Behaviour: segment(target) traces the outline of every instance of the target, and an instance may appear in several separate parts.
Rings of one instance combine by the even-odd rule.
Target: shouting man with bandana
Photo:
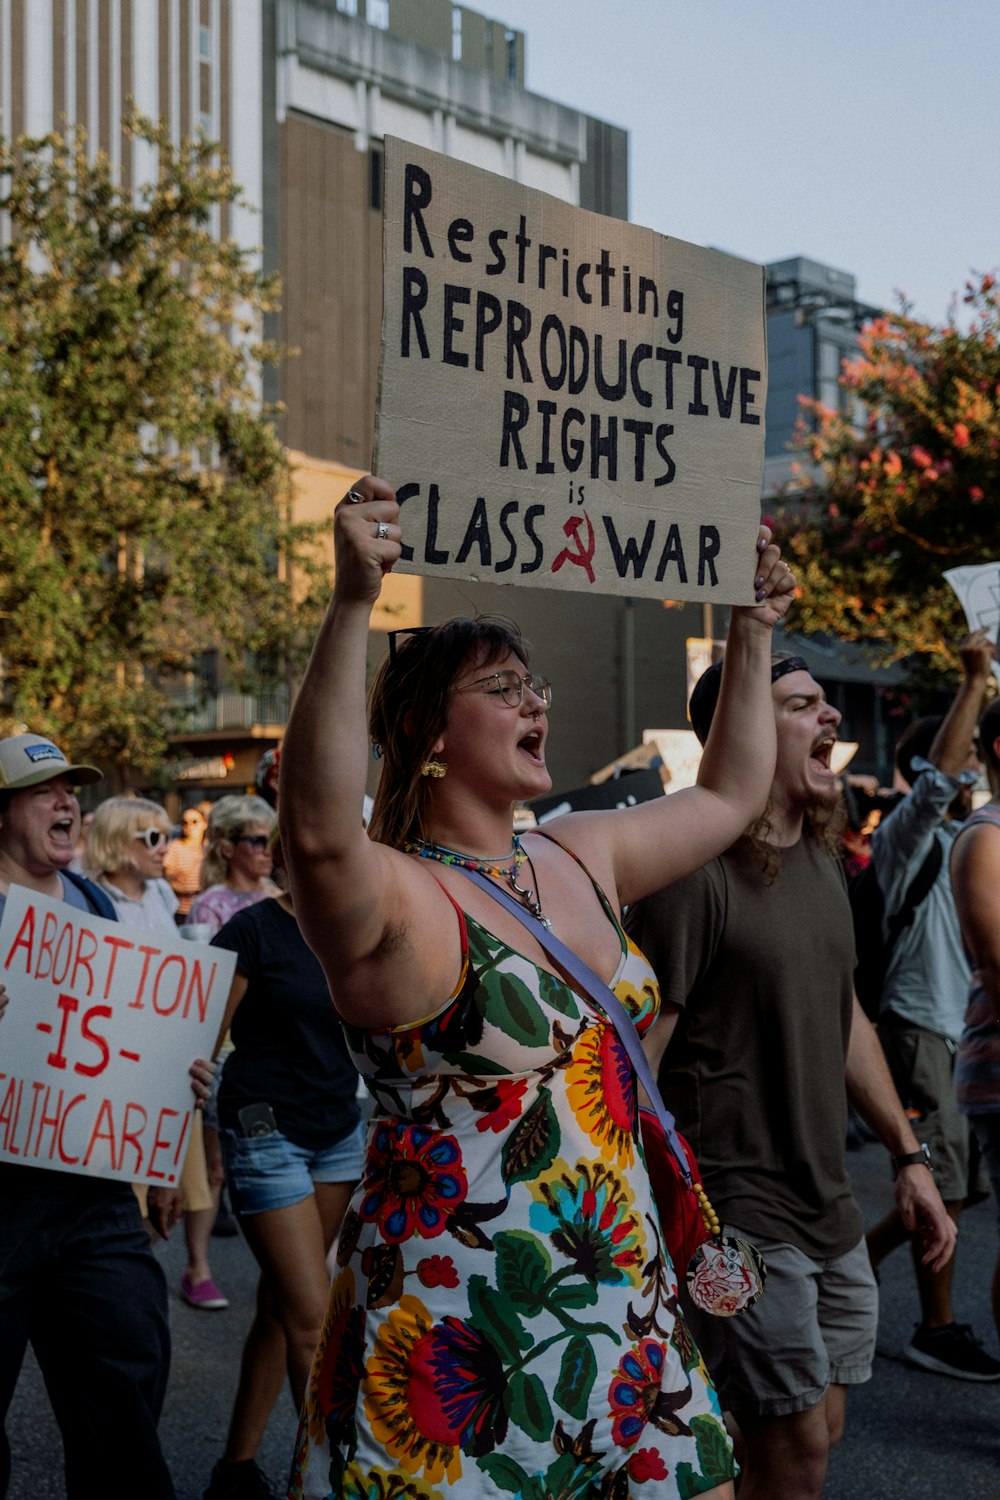
[[[839,860],[839,790],[831,759],[840,718],[800,658],[784,657],[772,664],[772,692],[778,739],[776,768],[767,812],[734,847],[691,876],[639,903],[630,914],[629,929],[657,971],[664,1004],[649,1045],[662,1092],[695,1151],[708,1194],[727,1230],[757,1245],[769,1269],[764,1296],[738,1319],[707,1318],[688,1308],[696,1337],[716,1380],[722,1404],[739,1428],[744,1472],[739,1500],[817,1500],[822,1494],[830,1449],[842,1433],[847,1386],[870,1378],[877,1319],[877,1291],[844,1161],[848,1098],[893,1157],[899,1214],[921,1242],[928,1265],[942,1265],[952,1253],[955,1233],[892,1084],[877,1038],[853,994],[854,947],[852,921]],[[704,744],[718,697],[723,664],[715,664],[698,681],[690,703],[691,724]]]

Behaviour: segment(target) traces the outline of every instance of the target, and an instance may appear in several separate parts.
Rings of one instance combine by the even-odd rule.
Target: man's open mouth
[[[811,759],[819,764],[823,770],[829,772],[831,768],[831,758],[833,749],[837,742],[835,735],[830,734],[823,737],[815,743],[811,753]]]

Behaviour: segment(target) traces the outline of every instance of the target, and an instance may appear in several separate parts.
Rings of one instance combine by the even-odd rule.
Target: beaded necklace
[[[523,865],[531,862],[518,836],[514,835],[510,853],[493,860],[480,860],[438,844],[419,839],[408,841],[403,846],[405,851],[415,853],[421,858],[432,859],[447,865],[468,869],[492,878],[505,880],[524,906],[547,928],[551,928],[551,922],[544,914],[532,888],[518,884],[518,874]]]

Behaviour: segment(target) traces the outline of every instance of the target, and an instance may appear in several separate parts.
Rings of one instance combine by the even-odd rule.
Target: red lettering
[[[122,1131],[120,1163],[124,1170],[124,1157],[126,1144],[133,1146],[135,1151],[135,1165],[129,1169],[137,1178],[142,1172],[143,1152],[139,1137],[148,1122],[148,1115],[146,1110],[140,1103],[130,1102],[125,1107],[124,1121]],[[140,1118],[138,1123],[134,1127],[131,1122],[132,1112],[136,1112]]]
[[[30,1117],[25,1139],[26,1141],[26,1153],[30,1146],[32,1135],[40,1093],[47,1087],[42,1082],[37,1080],[32,1082],[33,1097]]]
[[[81,1034],[84,1040],[94,1045],[100,1053],[100,1061],[93,1064],[85,1064],[81,1062],[74,1063],[74,1071],[87,1077],[95,1077],[107,1067],[110,1053],[110,1048],[104,1036],[91,1030],[91,1019],[97,1017],[110,1018],[112,1014],[111,1007],[102,1005],[89,1008],[81,1018]]]
[[[9,970],[12,965],[13,956],[19,947],[24,947],[27,951],[27,961],[24,973],[30,974],[33,961],[33,950],[35,923],[35,909],[33,905],[29,905],[22,920],[21,925],[4,963],[4,967]]]
[[[63,1143],[63,1137],[70,1112],[81,1103],[85,1102],[86,1096],[78,1093],[69,1103],[63,1112],[58,1132],[58,1147],[60,1159],[67,1165],[74,1165],[79,1162],[79,1158],[68,1155]]]
[[[87,978],[86,994],[88,998],[93,994],[94,978],[91,962],[98,952],[98,945],[96,935],[88,929],[81,928],[78,933],[76,950],[70,986],[75,992],[79,990],[78,976],[81,968],[85,971]]]
[[[49,1066],[59,1069],[66,1069],[65,1046],[69,1017],[79,1008],[79,1003],[74,997],[67,994],[61,994],[58,999],[57,1006],[63,1013],[62,1023],[56,1051],[49,1054],[47,1060]]]
[[[54,985],[62,985],[66,979],[72,959],[74,930],[71,924],[67,921],[61,931],[53,959],[51,979]],[[61,964],[61,971],[57,971]]]
[[[189,1126],[190,1126],[193,1111],[188,1111],[184,1119],[174,1158],[174,1163],[175,1169],[179,1170],[181,1165],[182,1155],[184,1149]],[[175,1180],[175,1175],[172,1173],[170,1178],[171,1182]]]
[[[134,1000],[129,1003],[129,1008],[143,1008],[143,994],[151,960],[155,956],[159,956],[161,950],[140,944],[137,950],[145,955],[143,966],[139,980],[138,987]]]
[[[46,913],[43,920],[41,937],[39,943],[38,961],[34,977],[41,979],[48,978],[51,972],[52,944],[54,933],[58,925],[58,920],[52,911]],[[42,965],[42,958],[47,954],[49,958],[49,966],[43,972]]]
[[[48,1151],[49,1160],[54,1155],[57,1143],[56,1133],[60,1124],[63,1096],[63,1089],[59,1090],[55,1114],[51,1115],[47,1113],[52,1092],[51,1087],[45,1085],[45,1096],[41,1108],[41,1113],[38,1123],[38,1130],[33,1155],[37,1157],[44,1155],[42,1142],[43,1132],[50,1127],[52,1131],[52,1141]]]
[[[204,1023],[207,1012],[208,996],[213,986],[218,966],[217,962],[213,962],[209,976],[207,989],[203,981],[202,961],[198,959],[194,959],[192,967],[191,979],[185,999],[184,1016],[186,1020],[190,1012],[192,999],[197,988],[197,1004],[199,1019]]]
[[[0,1123],[4,1128],[4,1149],[14,1155],[21,1155],[15,1144],[16,1129],[20,1111],[21,1098],[23,1093],[23,1081],[10,1078],[0,1110]],[[0,1079],[8,1076],[4,1074],[0,1074]]]
[[[113,935],[104,935],[103,940],[104,944],[110,947],[112,952],[107,974],[102,998],[108,1000],[113,979],[119,950],[124,949],[131,950],[135,949],[135,944],[127,939]]]
[[[109,1159],[111,1167],[117,1171],[116,1148],[111,1100],[103,1099],[100,1105],[83,1159],[83,1166],[88,1167],[97,1141],[106,1141],[109,1148]]]
[[[157,972],[153,988],[153,1009],[160,1015],[168,1015],[173,1014],[181,1003],[183,987],[187,972],[185,959],[179,953],[165,957]],[[176,992],[170,1005],[164,1007],[160,1002],[160,986],[162,978],[170,966],[175,963],[180,966]]]
[[[159,1152],[167,1149],[171,1143],[170,1138],[161,1136],[165,1116],[171,1116],[178,1119],[178,1111],[168,1108],[162,1108],[158,1117],[155,1130],[155,1136],[149,1156],[149,1163],[146,1176],[151,1179],[164,1179],[168,1174],[163,1171],[157,1170],[155,1166],[156,1158]]]

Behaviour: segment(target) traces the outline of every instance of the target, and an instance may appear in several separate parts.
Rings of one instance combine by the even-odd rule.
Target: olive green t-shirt
[[[663,1097],[695,1151],[709,1196],[722,1220],[763,1237],[790,1242],[817,1260],[842,1255],[860,1240],[862,1225],[845,1170],[846,1103],[845,1070],[852,1012],[853,928],[840,864],[805,836],[782,854],[782,869],[775,883],[766,884],[759,859],[742,845],[633,908],[626,926],[657,972],[663,998],[683,1008],[658,1076]]]

